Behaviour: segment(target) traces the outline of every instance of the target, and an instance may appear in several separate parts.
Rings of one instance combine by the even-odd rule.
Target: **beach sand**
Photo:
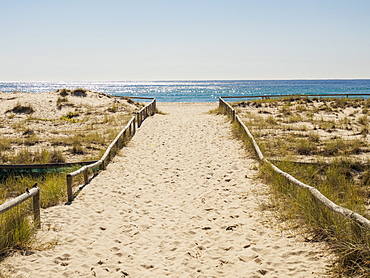
[[[6,158],[18,155],[26,150],[33,153],[41,152],[42,150],[55,151],[60,151],[67,162],[78,162],[86,159],[87,154],[91,157],[87,160],[94,160],[99,156],[101,149],[106,148],[113,139],[108,140],[111,130],[122,129],[122,122],[127,122],[131,117],[132,113],[138,111],[142,108],[141,104],[92,91],[73,91],[61,89],[53,92],[37,93],[6,93],[0,92],[0,139],[0,163],[9,164],[20,164],[20,162],[12,163]],[[101,140],[87,140],[99,132],[100,139],[106,138],[106,143],[101,144]],[[32,112],[23,111],[14,112],[15,107],[32,107]],[[83,152],[72,152],[74,142],[78,143]],[[51,161],[56,163],[65,161]]]
[[[271,146],[264,154],[267,159],[274,160],[286,160],[313,163],[325,161],[329,163],[338,158],[338,155],[330,154],[330,145],[336,145],[332,142],[347,142],[349,145],[342,144],[339,148],[350,153],[351,158],[364,164],[368,164],[370,149],[370,140],[368,122],[369,115],[368,111],[369,101],[367,100],[342,98],[333,99],[327,98],[300,98],[293,100],[288,98],[284,99],[276,99],[248,102],[234,103],[234,107],[241,118],[246,124],[262,148],[264,144]],[[292,142],[309,138],[311,143],[314,147],[310,153],[300,154],[296,151],[292,152],[295,148]],[[279,147],[273,144],[279,145],[290,144],[290,147],[285,147],[285,151],[278,151]],[[323,155],[325,149],[329,150]],[[342,157],[347,156],[342,153]]]
[[[274,220],[270,220],[261,210],[260,206],[267,198],[267,187],[257,178],[258,164],[237,139],[232,138],[231,126],[226,117],[208,114],[209,110],[216,108],[217,104],[158,103],[158,108],[167,115],[158,114],[147,119],[127,147],[123,149],[108,167],[88,184],[71,204],[52,207],[42,211],[42,228],[37,237],[44,241],[58,240],[58,244],[49,250],[37,251],[27,257],[17,254],[5,260],[1,265],[5,273],[20,277],[241,277],[324,277],[331,259],[323,243],[304,242],[304,238],[279,229]]]

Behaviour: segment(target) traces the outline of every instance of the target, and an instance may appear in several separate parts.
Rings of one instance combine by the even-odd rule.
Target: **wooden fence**
[[[307,185],[300,181],[295,178],[289,174],[281,170],[265,158],[264,157],[258,145],[249,130],[242,121],[230,104],[229,104],[221,97],[219,100],[219,109],[224,113],[229,115],[232,121],[236,123],[239,127],[251,141],[253,145],[258,157],[262,162],[267,164],[271,166],[273,170],[284,177],[295,185],[307,190],[312,196],[330,210],[337,214],[352,220],[361,226],[370,229],[370,220],[357,213],[350,210],[342,207],[336,204],[327,198],[318,190],[314,187]]]
[[[89,164],[71,173],[67,173],[67,188],[68,200],[69,202],[73,200],[73,178],[83,173],[84,175],[84,184],[89,183],[89,171],[94,171],[95,169],[104,170],[115,155],[118,150],[122,148],[125,144],[136,132],[136,128],[139,128],[144,120],[149,116],[155,115],[156,109],[156,98],[141,98],[144,99],[151,99],[152,101],[133,116],[127,124],[108,147],[101,159],[92,163],[88,162]],[[1,205],[0,206],[0,214],[1,214],[18,205],[30,198],[33,197],[33,202],[34,220],[38,229],[41,225],[40,214],[40,190],[38,187],[34,187],[15,198]],[[51,165],[18,165],[16,168],[28,169],[41,168],[46,168]],[[52,167],[69,166],[69,162],[64,164],[52,165]],[[11,169],[13,165],[5,165],[3,169]],[[142,99],[138,97],[134,97],[137,99]]]
[[[118,150],[121,149],[130,138],[133,137],[136,132],[136,128],[139,128],[144,120],[149,116],[154,115],[156,111],[156,99],[152,99],[152,101],[138,112],[136,114],[127,124],[108,147],[101,159],[94,163],[83,167],[73,172],[67,174],[67,186],[68,202],[72,202],[74,197],[73,188],[73,178],[78,176],[83,173],[84,177],[84,185],[88,184],[89,180],[89,172],[95,173],[96,170],[104,170],[109,163],[115,155]]]
[[[19,205],[27,200],[32,197],[33,197],[33,203],[34,221],[36,225],[37,228],[40,228],[41,223],[40,218],[40,189],[37,187],[33,187],[33,188],[29,190],[27,188],[26,192],[11,200],[1,205],[0,206],[0,214],[1,214]]]
[[[156,110],[156,101],[155,99],[148,105],[147,105],[144,107],[138,112],[136,114],[137,127],[140,127],[142,123],[147,117],[155,114]]]

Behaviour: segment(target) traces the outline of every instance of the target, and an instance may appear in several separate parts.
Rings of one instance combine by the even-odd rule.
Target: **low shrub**
[[[274,125],[278,124],[276,120],[273,116],[268,116],[266,120],[267,123],[273,125]]]
[[[78,88],[74,90],[73,89],[72,94],[75,96],[82,97],[86,97],[87,95],[87,90],[80,88]]]
[[[119,107],[117,104],[118,103],[113,103],[112,106],[107,109],[108,112],[115,113],[118,111]]]
[[[308,155],[315,154],[317,151],[317,146],[310,141],[306,139],[302,139],[300,140],[299,140],[296,146],[296,152],[301,155]]]
[[[69,90],[65,88],[59,90],[59,94],[63,97],[65,97],[69,94]]]
[[[30,105],[23,105],[19,103],[17,103],[15,107],[12,109],[7,111],[7,112],[11,112],[19,114],[30,114],[35,112],[34,108]]]
[[[358,123],[361,125],[367,126],[368,124],[368,120],[367,115],[365,115],[363,116],[358,119]]]
[[[12,140],[7,138],[3,138],[3,136],[0,140],[0,151],[5,150],[10,150],[11,148],[11,144]]]
[[[85,153],[85,152],[80,142],[76,140],[76,137],[72,144],[72,147],[70,151],[73,155],[74,154],[81,155]]]
[[[59,97],[57,100],[57,104],[56,102],[57,108],[60,110],[61,109],[63,105],[67,104],[69,102],[67,97]]]
[[[344,141],[341,139],[336,139],[324,143],[324,145],[320,153],[325,156],[334,156],[339,154],[342,152],[343,152],[345,145]]]
[[[81,121],[79,119],[75,119],[79,116],[79,113],[70,111],[71,112],[69,112],[64,116],[60,117],[61,120],[65,120],[71,122],[73,122],[76,123]]]

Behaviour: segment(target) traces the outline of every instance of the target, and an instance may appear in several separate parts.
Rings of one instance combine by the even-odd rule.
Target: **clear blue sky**
[[[227,79],[293,79],[370,78],[370,0],[364,0],[222,0],[101,0],[1,0],[0,28],[0,81],[33,81],[123,80],[204,80]]]

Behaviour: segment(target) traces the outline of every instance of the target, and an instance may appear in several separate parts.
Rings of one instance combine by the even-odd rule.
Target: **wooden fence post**
[[[88,184],[89,180],[88,175],[88,168],[86,167],[84,171],[84,183],[85,185]]]
[[[133,131],[133,136],[136,132],[136,123],[137,119],[135,117],[132,125]]]
[[[137,129],[139,126],[140,118],[140,114],[138,111],[136,115],[136,119]]]
[[[36,228],[40,228],[41,227],[40,210],[40,190],[38,187],[38,192],[33,197],[33,205],[34,217],[34,221],[36,225]]]
[[[127,130],[129,130],[129,131],[131,130],[127,129],[125,130],[124,130],[123,134],[122,147],[125,146],[127,141],[128,141],[129,135],[127,134]]]
[[[72,202],[73,200],[72,182],[72,176],[69,174],[67,174],[67,188],[68,202]]]

